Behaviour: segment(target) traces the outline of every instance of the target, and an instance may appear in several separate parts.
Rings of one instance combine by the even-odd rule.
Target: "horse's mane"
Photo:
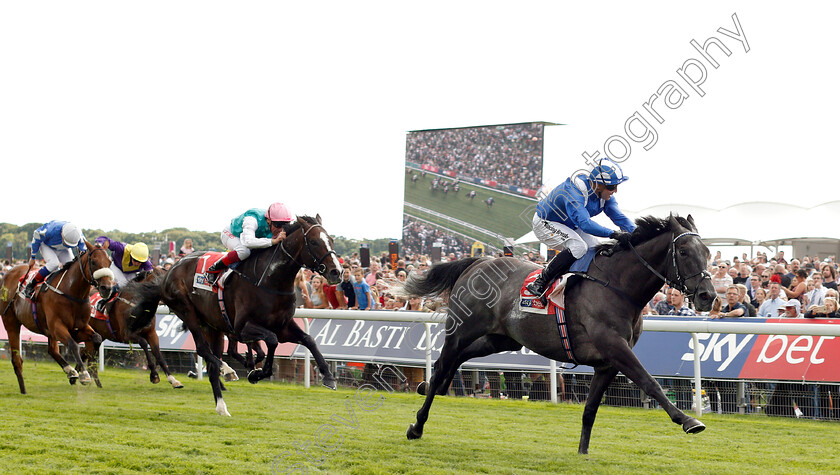
[[[301,229],[301,224],[298,220],[294,220],[283,226],[283,230],[285,231],[287,238],[295,232]],[[274,246],[270,246],[265,248],[258,248],[252,249],[251,256],[257,256],[264,253],[274,252]],[[319,224],[316,218],[310,216],[304,215],[297,217],[309,224],[315,225]]]
[[[287,236],[291,235],[294,232],[301,228],[301,225],[297,219],[283,226]],[[317,219],[310,216],[305,215],[297,217],[301,219],[310,224],[319,224]]]
[[[645,216],[636,219],[635,223],[637,227],[631,235],[630,242],[635,246],[650,240],[666,232],[671,232],[671,226],[670,218],[659,218],[652,216]],[[618,242],[612,241],[601,244],[596,247],[596,254],[602,251],[619,251],[620,245]],[[677,215],[673,215],[677,222],[683,227],[692,231],[696,231],[695,227],[686,219]]]

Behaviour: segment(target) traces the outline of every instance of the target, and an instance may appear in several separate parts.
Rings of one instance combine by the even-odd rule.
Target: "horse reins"
[[[304,230],[303,225],[299,228],[302,232],[303,236],[304,244],[310,257],[315,264],[314,266],[309,266],[297,261],[285,248],[284,244],[285,240],[280,242],[280,246],[275,246],[272,256],[269,262],[273,262],[278,248],[280,248],[287,257],[295,264],[300,267],[304,267],[320,274],[326,273],[326,265],[322,262],[331,254],[336,255],[334,250],[327,251],[320,259],[316,258],[308,239],[307,234],[313,229],[322,225],[315,224]],[[255,282],[243,273],[235,269],[230,269],[235,273],[258,288],[267,292],[277,295],[294,295],[295,291],[285,292],[263,287],[262,283],[269,268],[267,264],[259,279]]]
[[[80,269],[83,279],[90,285],[98,288],[98,283],[93,278],[94,271],[93,270],[93,264],[91,256],[93,252],[100,251],[105,252],[104,248],[96,247],[80,255],[78,259],[81,260],[82,256],[87,256],[89,279],[85,274],[85,267],[80,263]],[[48,289],[76,303],[82,303],[87,302],[87,299],[79,299],[66,294],[58,288],[61,284],[67,272],[65,271],[59,280],[58,284],[53,286],[48,282],[45,281],[43,285]]]
[[[330,250],[323,255],[320,259],[316,258],[308,239],[307,236],[310,231],[316,227],[321,227],[321,224],[314,224],[304,231],[302,227],[304,243],[311,259],[315,262],[315,266],[309,266],[299,262],[287,251],[283,245],[283,241],[281,241],[281,248],[286,255],[297,265],[304,267],[320,274],[323,274],[326,270],[326,265],[322,262],[330,255],[336,255],[335,250]]]
[[[672,256],[672,265],[676,278],[676,283],[661,274],[655,269],[641,256],[633,245],[628,242],[628,245],[642,264],[656,276],[671,287],[675,288],[690,298],[694,296],[694,291],[689,292],[686,282],[698,276],[702,276],[701,281],[707,278],[711,280],[711,275],[705,268],[696,273],[684,278],[680,274],[679,265],[676,259],[676,251],[675,247],[677,240],[684,236],[695,236],[699,237],[699,234],[694,232],[685,232],[673,238],[669,246],[669,252]],[[695,286],[695,292],[699,285]]]

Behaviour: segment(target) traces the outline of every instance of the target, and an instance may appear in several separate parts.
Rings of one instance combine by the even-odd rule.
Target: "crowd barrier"
[[[646,317],[643,323],[644,332],[633,350],[648,371],[656,377],[694,378],[695,387],[701,387],[700,377],[736,380],[766,380],[829,383],[840,383],[840,338],[840,320],[822,319],[768,319],[710,320],[702,318]],[[425,367],[427,381],[431,374],[432,361],[438,357],[446,334],[445,313],[301,309],[295,313],[299,323],[316,341],[327,360],[373,362]],[[550,373],[551,388],[557,388],[558,364],[524,348],[519,351],[501,353],[471,360],[462,366],[467,369],[490,369]],[[163,350],[192,351],[195,347],[190,334],[182,330],[180,320],[163,307],[158,308],[157,330]],[[310,366],[308,349],[287,342],[279,347],[277,356],[305,359],[305,385],[309,385]],[[128,348],[128,345],[106,341],[100,350],[100,368],[104,369],[104,348]],[[46,342],[46,337],[24,331],[21,336],[22,341]],[[574,369],[576,373],[592,372],[591,368],[583,366]],[[701,408],[699,391],[695,391],[696,408]],[[551,391],[551,402],[557,402],[556,391]],[[4,329],[0,328],[0,339],[7,339]]]

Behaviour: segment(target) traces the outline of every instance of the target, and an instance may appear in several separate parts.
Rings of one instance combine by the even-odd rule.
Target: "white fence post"
[[[98,370],[100,373],[104,371],[105,363],[104,365],[105,359],[105,347],[104,340],[101,344],[100,342],[99,351],[99,368]]]
[[[311,368],[310,351],[304,347],[305,354],[304,373],[304,388],[310,388],[311,382],[310,380]],[[310,327],[310,323],[308,318],[304,317],[304,332],[308,334]]]
[[[697,417],[701,417],[703,409],[702,399],[701,376],[701,366],[698,333],[692,333],[694,364],[694,383],[695,391],[694,395],[695,411]]]
[[[425,352],[426,364],[426,381],[430,383],[432,374],[432,367],[431,356],[432,352],[431,347],[431,323],[424,323],[425,329],[425,334],[426,348]]]
[[[552,359],[550,362],[550,385],[551,403],[558,403],[557,388],[557,380],[558,382],[557,373],[557,365],[556,361]]]
[[[195,371],[196,371],[198,381],[203,379],[203,368],[204,364],[203,362],[203,358],[196,353],[196,367]]]

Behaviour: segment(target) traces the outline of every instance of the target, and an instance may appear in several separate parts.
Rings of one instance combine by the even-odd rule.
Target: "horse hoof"
[[[420,395],[421,395],[425,396],[427,392],[428,387],[428,383],[426,381],[422,381],[418,384],[416,392]]]
[[[97,387],[101,389],[102,387],[102,385],[99,379],[97,378],[94,380]]]
[[[216,410],[217,414],[224,416],[231,417],[231,415],[228,411],[225,403],[223,399],[219,399],[217,403]]]
[[[69,382],[71,385],[75,385],[77,382],[79,378],[78,376],[69,375],[68,378]]]
[[[181,383],[171,375],[167,375],[167,379],[174,389],[179,389],[184,387],[182,383]]]
[[[330,389],[335,390],[337,389],[337,381],[333,378],[327,379],[325,378],[322,382],[323,386]]]
[[[224,380],[227,382],[235,381],[239,380],[239,378],[235,371],[231,373],[228,373],[224,374]]]
[[[410,425],[407,431],[406,435],[409,440],[413,440],[420,439],[422,436],[422,431],[417,431],[416,428],[415,424],[410,424]]]
[[[252,384],[255,384],[261,380],[261,371],[257,370],[253,370],[251,371],[250,371],[247,377],[248,381]]]
[[[158,384],[160,381],[159,375],[155,373],[156,374],[150,374],[150,380],[152,384]]]
[[[692,434],[698,433],[703,431],[707,427],[703,423],[696,419],[691,419],[682,425],[685,433]]]

